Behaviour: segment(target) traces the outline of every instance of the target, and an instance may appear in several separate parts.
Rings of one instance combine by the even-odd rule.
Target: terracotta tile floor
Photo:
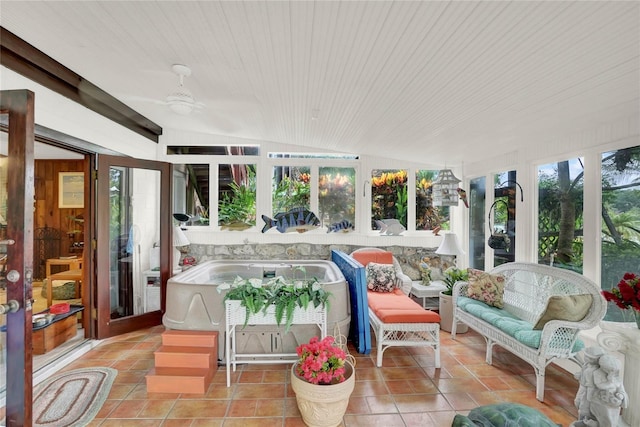
[[[432,349],[393,348],[386,351],[382,368],[375,368],[375,350],[369,355],[361,355],[350,349],[356,357],[356,386],[344,418],[344,426],[435,426],[450,426],[455,413],[466,413],[476,406],[506,401],[522,403],[541,410],[555,422],[567,427],[575,418],[576,412],[572,402],[578,385],[573,376],[554,365],[547,367],[545,403],[536,401],[533,369],[516,357],[498,347],[494,349],[494,366],[484,364],[484,339],[470,331],[453,341],[447,332],[441,333],[442,353],[442,369],[434,369]],[[232,375],[232,387],[226,388],[225,367],[220,367],[205,395],[173,394],[147,394],[144,376],[153,365],[153,352],[160,344],[163,327],[159,326],[121,336],[103,343],[67,366],[64,370],[92,366],[108,366],[120,370],[110,394],[91,426],[162,426],[169,427],[222,426],[226,427],[241,426],[303,426],[288,379],[289,365],[243,365]]]

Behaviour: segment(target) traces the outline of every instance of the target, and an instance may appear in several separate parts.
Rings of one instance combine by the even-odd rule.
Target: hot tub
[[[327,319],[327,333],[333,335],[336,327],[343,336],[348,336],[351,318],[348,285],[339,268],[332,261],[316,260],[282,261],[227,261],[207,261],[171,278],[167,283],[166,311],[163,317],[163,324],[167,329],[188,330],[219,331],[218,359],[224,360],[225,311],[223,300],[225,291],[218,293],[217,286],[223,283],[232,283],[236,277],[249,278],[268,278],[279,276],[289,279],[315,278],[332,294]],[[315,325],[293,325],[288,333],[284,334],[284,327],[248,325],[236,333],[237,340],[236,347],[241,353],[295,353],[295,348],[320,333]]]

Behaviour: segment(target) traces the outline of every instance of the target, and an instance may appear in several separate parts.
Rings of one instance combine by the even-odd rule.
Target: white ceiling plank
[[[117,2],[3,1],[1,25],[165,128],[291,144],[314,151],[324,149],[410,160],[422,158],[459,165],[467,156],[477,159],[488,156],[491,150],[530,144],[533,139],[553,138],[595,121],[620,119],[636,114],[640,100],[640,2],[560,2],[538,1],[517,2],[345,1],[201,1]],[[193,70],[184,85],[207,107],[189,116],[177,116],[159,102],[178,86],[170,65],[183,63]]]

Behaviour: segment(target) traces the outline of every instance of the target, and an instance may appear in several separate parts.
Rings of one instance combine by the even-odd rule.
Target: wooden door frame
[[[7,372],[6,401],[6,426],[32,426],[33,377],[32,346],[32,291],[33,257],[33,205],[35,188],[34,183],[34,144],[35,132],[34,109],[34,93],[27,90],[0,91],[0,113],[8,114],[8,146],[9,154],[8,171],[7,196],[11,201],[7,208],[7,217],[14,221],[7,221],[7,238],[16,241],[7,247],[7,271],[17,271],[20,277],[14,282],[7,280],[7,301],[15,300],[20,304],[17,312],[7,314],[7,359],[5,368]],[[18,222],[15,218],[25,218]]]
[[[96,191],[97,256],[97,278],[96,283],[101,285],[95,287],[97,306],[96,332],[98,340],[161,324],[166,305],[165,299],[166,291],[166,283],[174,266],[171,266],[172,259],[171,244],[171,222],[172,178],[173,168],[169,163],[125,157],[105,155],[98,155],[98,163]],[[111,319],[110,304],[110,263],[109,236],[110,210],[101,207],[101,199],[103,204],[108,199],[110,194],[109,169],[112,165],[133,168],[156,170],[161,172],[160,192],[160,250],[161,306],[160,310],[117,319]]]

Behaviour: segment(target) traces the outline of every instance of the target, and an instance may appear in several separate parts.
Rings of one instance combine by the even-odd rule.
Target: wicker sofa
[[[397,346],[408,347],[432,347],[435,354],[435,367],[440,368],[440,352],[439,329],[440,316],[436,313],[425,309],[419,304],[411,299],[408,295],[411,289],[411,280],[403,274],[397,262],[391,253],[378,248],[365,248],[354,251],[351,255],[352,258],[365,267],[371,262],[382,264],[393,264],[396,272],[396,279],[399,287],[392,292],[375,292],[370,290],[366,290],[366,299],[368,307],[368,319],[376,338],[376,366],[381,368],[384,351],[391,347]]]
[[[486,339],[486,363],[492,364],[492,347],[497,344],[521,358],[534,368],[536,376],[536,398],[543,402],[546,365],[557,359],[566,357],[579,363],[575,356],[585,346],[578,338],[579,331],[594,328],[605,315],[606,303],[597,285],[582,275],[567,270],[530,263],[508,263],[497,267],[490,272],[491,277],[499,277],[504,284],[503,307],[498,308],[468,297],[469,282],[459,282],[454,286],[453,295],[454,317],[481,334]],[[455,340],[457,322],[453,321],[451,336]]]

